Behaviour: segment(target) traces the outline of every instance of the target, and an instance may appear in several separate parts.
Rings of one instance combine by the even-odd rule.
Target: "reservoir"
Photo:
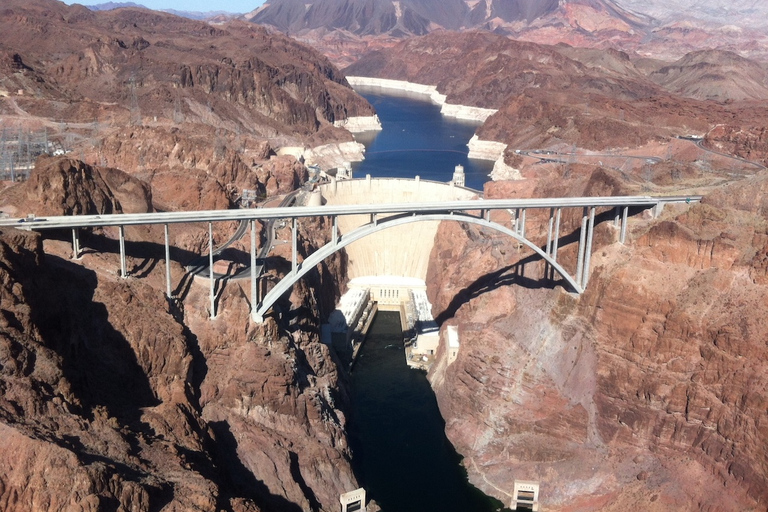
[[[356,91],[368,100],[375,108],[382,124],[382,131],[357,134],[355,138],[366,146],[365,160],[352,165],[355,177],[362,178],[367,174],[377,177],[413,178],[418,175],[422,179],[446,182],[451,180],[456,165],[464,165],[467,187],[482,191],[484,183],[490,179],[489,175],[495,162],[468,158],[468,143],[480,123],[460,120],[443,116],[440,112],[440,106],[431,102],[425,95],[404,92],[384,94],[380,88],[357,87]]]
[[[502,509],[502,504],[486,496],[468,483],[460,458],[444,434],[444,424],[434,394],[424,372],[410,368],[406,365],[399,314],[395,312],[378,312],[358,356],[352,375],[352,417],[350,423],[350,439],[356,476],[370,498],[376,500],[384,512],[490,512]]]

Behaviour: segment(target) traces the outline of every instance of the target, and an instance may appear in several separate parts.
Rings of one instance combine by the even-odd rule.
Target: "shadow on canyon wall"
[[[496,271],[480,276],[476,280],[456,294],[446,308],[435,316],[435,320],[439,326],[454,316],[461,306],[489,291],[505,286],[516,285],[531,289],[553,289],[558,286],[573,291],[567,281],[554,271],[539,254],[534,253],[510,265],[505,266]],[[572,244],[577,244],[581,237],[581,226],[567,235],[559,237],[558,248],[562,249]],[[598,225],[615,219],[615,213],[613,209],[595,215],[594,222],[595,230]],[[526,276],[526,266],[534,264],[547,266],[545,271],[533,270],[541,276],[536,278]],[[644,208],[629,208],[629,217],[641,213]],[[546,246],[540,248],[546,251]]]

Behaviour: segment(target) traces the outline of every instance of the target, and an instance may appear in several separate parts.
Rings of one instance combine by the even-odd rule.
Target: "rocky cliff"
[[[669,65],[659,62],[651,63],[614,50],[602,50],[544,45],[518,41],[487,33],[435,33],[401,42],[389,49],[370,52],[344,70],[350,75],[394,79],[435,86],[448,103],[498,109],[476,132],[480,139],[502,142],[508,145],[506,162],[512,164],[514,149],[577,148],[603,153],[656,144],[667,144],[676,136],[703,135],[723,124],[742,127],[744,140],[757,137],[768,115],[761,98],[768,98],[761,65],[731,53],[714,51],[697,52]],[[728,145],[729,151],[745,155],[746,147],[734,152],[733,145],[739,138],[735,134]],[[662,157],[668,160],[681,159],[670,147]],[[646,155],[658,156],[646,148]]]
[[[336,121],[373,114],[372,108],[348,86],[342,74],[321,54],[288,38],[243,21],[214,25],[138,8],[99,12],[50,0],[20,1],[4,2],[0,26],[0,113],[6,133],[32,133],[47,139],[54,149],[71,152],[73,157],[93,165],[119,168],[149,182],[162,209],[227,207],[246,187],[262,194],[276,186],[285,163],[269,163],[278,146],[310,147],[353,140],[350,132],[333,126]],[[190,193],[172,193],[167,182],[189,179]]]
[[[147,228],[127,229],[127,259],[132,278],[120,279],[113,231],[106,229],[82,234],[85,249],[81,260],[71,260],[71,247],[53,234],[40,235],[8,228],[0,230],[0,398],[0,503],[3,510],[36,511],[130,509],[269,511],[336,509],[339,494],[356,488],[345,435],[346,384],[331,352],[317,340],[320,313],[332,309],[344,270],[341,259],[329,260],[279,305],[284,314],[259,325],[250,322],[248,295],[239,284],[219,285],[217,319],[209,319],[207,288],[193,284],[181,264],[191,257],[197,233],[172,227],[174,301],[164,297],[161,234]],[[37,212],[116,213],[151,203],[146,188],[119,171],[94,167],[61,157],[38,169],[15,199],[31,201],[33,193],[41,193]],[[327,226],[302,223],[301,254],[310,251]],[[285,259],[277,255],[269,265],[273,272],[284,272]]]
[[[543,265],[502,238],[444,222],[436,241],[428,289],[437,319],[458,326],[461,345],[458,359],[448,367],[445,353],[430,374],[450,439],[462,455],[473,484],[507,502],[515,479],[540,480],[542,506],[550,510],[761,510],[768,495],[768,462],[765,457],[766,376],[763,309],[768,299],[765,274],[766,232],[765,174],[711,193],[699,205],[667,210],[656,220],[647,214],[631,220],[628,244],[621,245],[610,220],[597,225],[588,291],[577,298],[545,279]],[[539,195],[553,186],[540,180],[533,188],[501,182],[487,187],[487,195]],[[567,187],[575,194],[601,193],[616,186],[598,174],[587,181]],[[562,234],[578,234],[578,218],[565,217]],[[544,243],[547,235],[530,220],[531,236]],[[561,249],[565,266],[573,265],[574,247]]]

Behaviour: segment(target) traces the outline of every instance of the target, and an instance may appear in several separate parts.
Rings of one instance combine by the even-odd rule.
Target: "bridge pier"
[[[584,263],[583,278],[581,283],[582,289],[586,289],[587,284],[589,279],[591,255],[593,242],[594,221],[595,215],[595,207],[590,207],[589,220],[587,234],[587,240]]]
[[[125,237],[124,226],[120,225],[119,228],[119,245],[120,251],[121,273],[121,278],[127,278],[126,260],[125,247]]]
[[[73,259],[80,259],[80,247],[79,232],[79,228],[72,228],[72,241],[73,255]]]
[[[628,211],[628,206],[625,206],[623,209],[620,236],[620,244],[624,244],[626,240],[627,223]]]
[[[171,283],[170,258],[169,233],[169,226],[166,222],[164,225],[165,254],[166,280],[166,295],[169,300],[172,298]]]
[[[295,216],[292,220],[292,272],[296,273],[297,267],[297,219]]]
[[[254,218],[250,222],[251,233],[250,234],[250,262],[251,266],[250,270],[251,286],[251,309],[252,315],[259,301],[257,286],[256,263],[256,222]]]
[[[581,286],[583,275],[584,258],[585,254],[586,237],[588,225],[588,208],[583,207],[582,222],[580,232],[577,261],[577,269],[576,282]]]
[[[209,272],[210,294],[210,319],[212,320],[216,318],[215,303],[215,290],[214,265],[214,250],[212,230],[212,222],[209,222]]]

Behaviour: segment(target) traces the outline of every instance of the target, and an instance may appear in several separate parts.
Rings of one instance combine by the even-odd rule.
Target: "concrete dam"
[[[439,334],[426,294],[426,279],[430,256],[440,221],[425,221],[402,226],[398,226],[373,234],[346,247],[348,263],[348,291],[342,298],[337,310],[331,315],[329,327],[332,332],[346,333],[346,344],[355,354],[378,309],[399,312],[406,343],[406,357],[411,366],[424,367],[431,363],[439,343]],[[332,181],[319,187],[327,205],[402,203],[433,201],[450,201],[479,199],[479,192],[452,184],[414,179],[380,178],[374,179],[367,177],[363,180]],[[372,220],[367,214],[339,218],[339,231],[348,233]]]
[[[349,287],[370,287],[372,298],[382,305],[399,303],[396,297],[406,289],[419,288],[424,290],[430,255],[439,221],[424,221],[405,226],[397,226],[371,235],[347,247]],[[327,205],[403,203],[430,201],[450,201],[479,199],[477,191],[449,184],[415,179],[381,178],[367,178],[362,180],[351,180],[335,181],[319,187]],[[339,228],[342,233],[346,233],[371,221],[368,215],[342,216],[339,220]]]

